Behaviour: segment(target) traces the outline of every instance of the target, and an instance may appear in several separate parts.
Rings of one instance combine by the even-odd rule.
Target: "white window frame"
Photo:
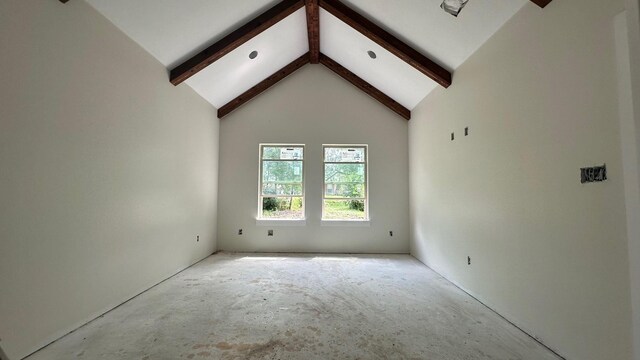
[[[322,158],[323,162],[322,167],[322,221],[328,223],[333,222],[337,223],[342,222],[353,223],[362,222],[362,223],[370,221],[369,212],[369,174],[368,172],[369,168],[368,163],[369,157],[368,144],[323,144],[322,149]],[[325,200],[339,200],[341,199],[330,198],[326,198],[326,193],[325,172],[326,164],[364,164],[365,169],[364,173],[365,179],[364,178],[365,190],[364,198],[350,198],[350,200],[364,200],[365,215],[364,219],[325,219]],[[364,162],[329,162],[325,161],[325,148],[363,148],[365,157]]]
[[[306,182],[306,166],[305,162],[306,154],[306,149],[304,144],[275,144],[261,143],[259,146],[259,161],[258,184],[258,209],[256,218],[260,223],[266,225],[272,222],[302,222],[306,221],[306,194],[305,190]],[[293,195],[263,195],[262,191],[263,187],[263,161],[302,161],[302,196]],[[275,198],[282,197],[300,197],[302,200],[302,218],[271,218],[262,216],[263,204],[263,197]],[[265,147],[295,148],[293,147],[303,148],[303,156],[302,160],[289,159],[281,159],[277,160],[263,159],[263,151]]]

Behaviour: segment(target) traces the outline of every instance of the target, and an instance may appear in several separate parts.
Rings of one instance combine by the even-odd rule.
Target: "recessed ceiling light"
[[[258,52],[254,50],[255,51],[253,51],[249,54],[249,58],[251,59],[255,59],[258,55]]]
[[[377,54],[373,51],[371,51],[371,50],[367,52],[369,56],[371,59],[375,59],[377,58]]]

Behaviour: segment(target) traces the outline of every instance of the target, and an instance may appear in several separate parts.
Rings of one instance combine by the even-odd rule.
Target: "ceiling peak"
[[[309,42],[309,48],[310,62],[313,64],[318,64],[320,55],[320,11],[319,4],[318,0],[306,0],[305,2],[307,17],[307,23]]]

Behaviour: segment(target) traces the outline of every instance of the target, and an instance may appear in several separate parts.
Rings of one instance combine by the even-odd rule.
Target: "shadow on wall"
[[[4,351],[0,345],[0,360],[9,360],[9,359],[5,352]]]

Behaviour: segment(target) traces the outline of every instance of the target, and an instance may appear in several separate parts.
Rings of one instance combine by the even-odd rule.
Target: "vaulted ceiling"
[[[170,79],[176,85],[184,81],[219,110],[219,118],[224,116],[289,74],[310,62],[320,62],[406,119],[410,119],[410,111],[437,86],[448,86],[447,75],[455,70],[523,6],[533,6],[529,0],[471,0],[457,19],[439,8],[441,0],[306,0],[284,0],[188,0],[86,0],[95,8],[171,70]],[[531,0],[542,8],[551,0]],[[249,54],[255,51],[258,56],[251,60]],[[375,59],[370,58],[369,51],[375,52]],[[316,17],[320,21],[313,27]]]

